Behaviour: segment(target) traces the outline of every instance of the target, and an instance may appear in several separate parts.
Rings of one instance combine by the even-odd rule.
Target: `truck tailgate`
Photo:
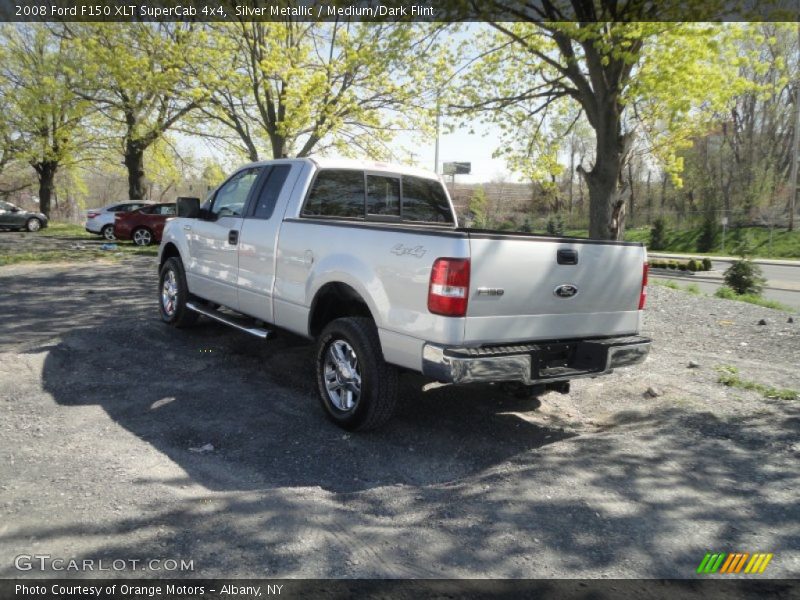
[[[471,344],[564,339],[592,336],[609,336],[629,334],[638,332],[640,313],[638,309],[646,253],[643,245],[620,242],[605,242],[572,238],[550,238],[527,235],[472,232],[470,236],[471,273],[470,278],[470,295],[465,326],[465,343]]]

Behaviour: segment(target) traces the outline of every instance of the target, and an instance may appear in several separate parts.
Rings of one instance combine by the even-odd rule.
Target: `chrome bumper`
[[[627,336],[628,337],[548,342],[499,346],[487,346],[476,348],[455,348],[426,343],[423,349],[423,375],[444,383],[515,382],[530,384],[564,381],[582,377],[594,377],[610,373],[617,367],[629,366],[643,362],[649,353],[651,340],[645,337]]]

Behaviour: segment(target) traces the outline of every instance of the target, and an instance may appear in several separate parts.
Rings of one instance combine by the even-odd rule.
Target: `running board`
[[[249,334],[265,340],[272,336],[272,331],[264,328],[248,326],[239,322],[234,318],[224,314],[216,310],[210,308],[199,306],[192,302],[186,302],[186,308],[232,327]]]

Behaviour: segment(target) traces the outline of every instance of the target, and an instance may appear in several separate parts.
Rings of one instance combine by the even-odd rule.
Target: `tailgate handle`
[[[557,252],[557,263],[564,265],[574,265],[578,264],[578,253],[576,250],[568,249],[559,249]]]

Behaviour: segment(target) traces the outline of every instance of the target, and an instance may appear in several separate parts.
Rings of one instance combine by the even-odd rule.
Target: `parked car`
[[[447,383],[507,382],[533,396],[550,389],[566,393],[570,379],[598,376],[646,360],[651,341],[639,335],[646,295],[647,259],[643,244],[460,228],[447,190],[436,174],[416,168],[331,159],[285,159],[250,164],[240,169],[213,192],[201,208],[199,199],[179,198],[180,216],[167,222],[159,255],[159,305],[162,320],[177,327],[190,326],[201,314],[264,339],[273,325],[316,341],[316,386],[323,409],[336,424],[350,430],[375,428],[390,418],[395,406],[399,370],[418,371],[431,380]]]
[[[9,202],[0,201],[0,229],[4,229],[19,230],[24,229],[31,232],[35,232],[47,227],[48,223],[48,217],[42,213],[27,211]]]
[[[89,209],[86,213],[87,219],[85,225],[86,232],[102,235],[107,240],[112,241],[116,239],[114,232],[115,214],[121,212],[129,212],[143,207],[151,203],[139,200],[112,204],[99,209]]]
[[[165,223],[170,217],[174,217],[176,213],[176,203],[151,204],[129,212],[119,212],[115,213],[114,234],[118,240],[132,240],[136,245],[147,246],[153,243],[160,242]]]

